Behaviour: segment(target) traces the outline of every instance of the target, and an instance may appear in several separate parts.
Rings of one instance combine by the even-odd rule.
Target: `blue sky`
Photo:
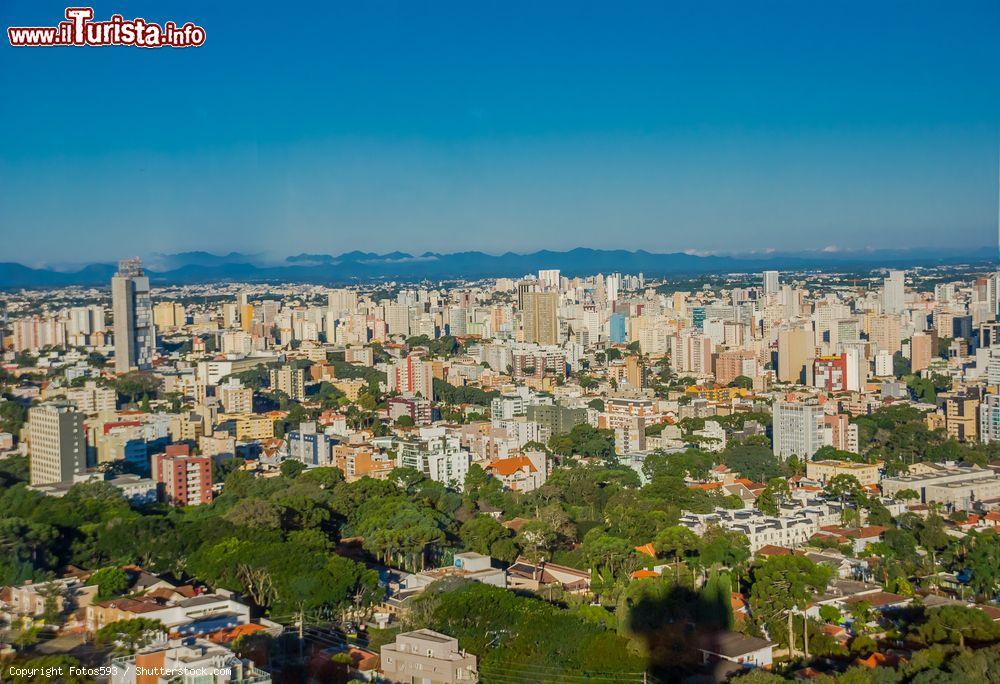
[[[889,247],[975,247],[996,244],[1000,92],[1000,2],[659,2],[212,3],[172,1],[95,4],[98,20],[116,12],[153,21],[194,21],[208,31],[204,47],[184,50],[127,48],[0,48],[0,261],[56,262],[197,249],[272,253],[372,251],[521,251],[578,246],[709,251]],[[46,0],[0,0],[0,24],[55,25],[66,5]]]

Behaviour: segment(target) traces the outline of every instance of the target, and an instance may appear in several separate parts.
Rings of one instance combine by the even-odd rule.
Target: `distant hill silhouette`
[[[287,257],[282,263],[268,262],[257,255],[232,252],[223,256],[200,251],[169,255],[155,254],[145,260],[151,280],[156,283],[189,284],[225,281],[260,282],[292,282],[330,284],[387,279],[410,281],[417,280],[471,279],[518,276],[542,269],[560,269],[565,276],[591,275],[601,272],[643,273],[650,277],[757,271],[767,269],[853,269],[886,266],[980,263],[986,266],[997,260],[995,250],[990,248],[963,251],[885,250],[846,252],[825,251],[741,256],[700,256],[695,254],[578,248],[562,252],[545,250],[522,254],[512,252],[496,255],[475,251],[446,254],[427,252],[416,256],[401,251],[384,254],[356,251],[337,255],[305,253]],[[0,288],[41,287],[108,284],[116,269],[115,264],[97,263],[72,272],[45,268],[31,268],[18,263],[0,263]]]

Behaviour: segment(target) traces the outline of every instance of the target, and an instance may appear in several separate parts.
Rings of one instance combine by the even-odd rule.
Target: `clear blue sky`
[[[73,261],[195,249],[275,253],[478,249],[494,252],[589,246],[673,251],[995,245],[996,241],[1000,89],[1000,2],[978,2],[534,2],[413,2],[243,3],[117,1],[96,4],[97,19],[117,12],[154,21],[195,21],[208,31],[202,48],[146,50],[125,47],[22,49],[0,46],[0,261]],[[66,5],[46,0],[0,0],[2,26],[57,24]]]

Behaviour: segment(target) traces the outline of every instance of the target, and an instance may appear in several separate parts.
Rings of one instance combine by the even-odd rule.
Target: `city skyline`
[[[242,14],[183,1],[168,7],[138,1],[127,12],[154,21],[195,21],[208,31],[204,46],[182,50],[0,48],[0,85],[15,96],[0,102],[4,159],[0,164],[0,202],[5,230],[18,236],[17,261],[102,261],[110,244],[138,254],[191,250],[284,253],[515,251],[576,247],[715,252],[945,246],[972,248],[996,244],[1000,83],[996,54],[1000,10],[992,3],[971,3],[947,12],[931,4],[846,5],[816,9],[789,3],[762,10],[726,3],[714,12],[639,4],[619,13],[593,6],[438,6],[422,14],[392,5],[324,6],[308,16],[272,16],[263,4],[249,3]],[[6,25],[54,25],[65,6],[47,2],[5,4]],[[302,18],[326,31],[324,41],[299,40]],[[121,8],[95,8],[98,20]]]

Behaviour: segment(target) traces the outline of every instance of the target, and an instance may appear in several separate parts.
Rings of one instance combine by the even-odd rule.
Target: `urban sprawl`
[[[126,259],[108,286],[0,292],[0,679],[5,682],[246,682],[615,683],[673,682],[1000,682],[1000,273],[971,266],[914,267],[854,274],[786,271],[653,279],[638,273],[570,277],[555,270],[485,281],[358,283],[343,287],[295,284],[152,285],[139,259]]]

